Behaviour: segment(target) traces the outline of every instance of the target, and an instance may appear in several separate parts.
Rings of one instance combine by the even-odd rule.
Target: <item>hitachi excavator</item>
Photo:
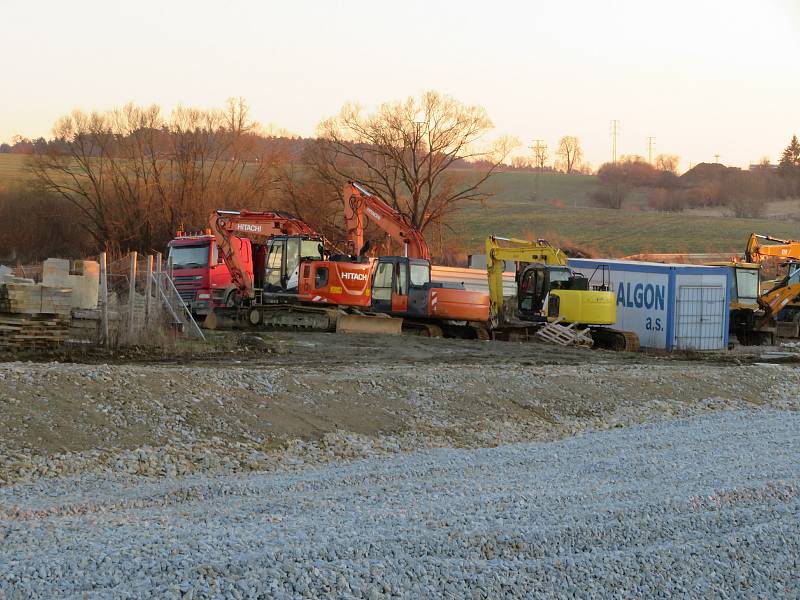
[[[591,290],[589,279],[567,267],[567,257],[562,251],[541,240],[533,242],[518,239],[489,236],[486,241],[486,256],[491,305],[490,310],[491,331],[495,338],[522,339],[534,334],[548,322],[557,320],[588,331],[595,346],[620,351],[635,351],[639,349],[639,339],[635,333],[610,328],[616,321],[616,296],[609,288],[610,282],[602,281]],[[513,302],[503,295],[503,274],[505,261],[516,263],[516,296]]]
[[[303,221],[279,212],[226,211],[218,210],[210,216],[211,229],[217,243],[220,256],[228,268],[238,291],[239,306],[232,310],[215,310],[210,323],[212,327],[224,316],[254,327],[305,329],[331,331],[336,329],[338,318],[342,313],[341,307],[369,309],[370,303],[370,280],[372,265],[369,259],[355,260],[350,257],[331,257],[325,247],[325,240]],[[383,318],[379,322],[371,321],[372,331],[399,333],[402,321]],[[242,253],[242,239],[249,239],[253,248],[252,276]]]
[[[467,290],[461,285],[432,282],[429,249],[422,234],[400,213],[360,183],[349,181],[343,188],[344,210],[348,241],[353,252],[363,256],[369,248],[364,242],[364,221],[369,219],[389,235],[402,249],[402,256],[379,256],[373,260],[371,311],[404,318],[404,329],[428,336],[467,337],[487,337],[486,324],[489,314],[489,298],[487,293]],[[342,326],[358,327],[359,315],[341,318]]]
[[[231,311],[217,310],[209,323],[213,327],[226,313],[234,313],[239,322],[244,314],[250,325],[256,327],[308,329],[358,332],[399,333],[401,329],[428,336],[485,337],[489,295],[449,284],[431,282],[427,245],[420,233],[378,197],[357,184],[349,183],[345,188],[345,215],[348,226],[348,239],[358,255],[333,255],[328,252],[323,238],[301,220],[277,212],[215,211],[209,219],[217,243],[220,256],[229,269],[238,291],[241,307]],[[404,246],[404,256],[367,257],[363,241],[363,222],[365,214]],[[249,239],[253,247],[252,277],[241,251],[241,238]]]

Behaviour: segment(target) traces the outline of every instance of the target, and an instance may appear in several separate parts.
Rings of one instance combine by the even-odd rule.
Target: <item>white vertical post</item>
[[[108,285],[107,262],[107,253],[101,252],[99,258],[100,298],[101,320],[101,329],[100,333],[102,342],[105,347],[110,346],[108,315]]]
[[[132,339],[135,322],[134,316],[135,308],[135,295],[137,264],[137,258],[138,256],[136,251],[132,251],[130,255],[129,289],[129,304],[128,327],[128,332]]]
[[[156,305],[159,311],[159,315],[162,308],[163,300],[163,296],[162,292],[163,288],[163,277],[162,273],[163,269],[163,258],[161,252],[155,254],[155,263],[154,268],[156,275],[155,280],[157,287],[156,292],[157,303]]]
[[[150,318],[152,285],[153,269],[153,255],[147,255],[146,266],[145,300],[144,323],[145,328],[149,326]]]

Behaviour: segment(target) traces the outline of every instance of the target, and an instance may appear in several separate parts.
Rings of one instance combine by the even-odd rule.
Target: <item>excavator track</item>
[[[250,328],[265,329],[297,330],[312,331],[335,331],[339,313],[338,309],[305,306],[290,304],[268,304],[242,308],[239,314],[239,320],[248,324]]]
[[[415,335],[423,337],[444,337],[443,329],[438,325],[422,321],[417,321],[404,319],[402,325],[402,333],[409,335]]]
[[[640,342],[637,333],[607,328],[591,329],[591,336],[594,342],[595,347],[614,351],[625,352],[637,352],[640,348]]]

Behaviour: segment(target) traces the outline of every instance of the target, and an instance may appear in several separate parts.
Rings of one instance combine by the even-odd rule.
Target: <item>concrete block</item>
[[[99,295],[99,263],[95,261],[80,260],[71,265],[69,260],[49,258],[44,262],[43,271],[43,281],[44,285],[60,287],[67,287],[72,289],[72,308],[92,309],[97,307]]]

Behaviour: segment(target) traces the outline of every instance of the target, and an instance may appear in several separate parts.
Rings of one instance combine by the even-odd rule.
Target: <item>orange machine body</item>
[[[301,271],[298,289],[298,300],[312,303],[362,307],[366,308],[370,306],[371,296],[370,291],[372,271],[372,260],[364,262],[348,262],[325,260],[321,261],[304,261],[301,265]]]
[[[430,316],[439,319],[459,321],[486,322],[489,318],[490,303],[488,293],[461,289],[447,288],[430,288],[429,297]]]

